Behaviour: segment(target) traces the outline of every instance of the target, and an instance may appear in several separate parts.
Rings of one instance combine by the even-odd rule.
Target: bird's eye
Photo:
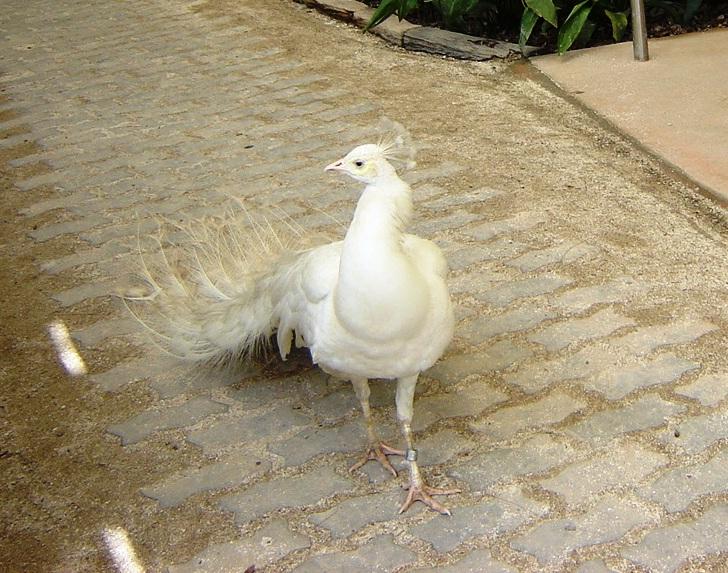
[[[362,167],[364,163],[362,160],[356,160],[354,163],[356,167]]]

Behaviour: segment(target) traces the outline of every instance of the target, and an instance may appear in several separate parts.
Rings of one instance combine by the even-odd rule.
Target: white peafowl
[[[275,334],[281,358],[285,359],[293,342],[309,348],[313,362],[329,374],[352,382],[365,418],[369,446],[360,460],[350,468],[352,472],[370,460],[378,460],[391,474],[398,475],[386,456],[404,455],[409,467],[409,492],[399,511],[404,513],[416,500],[447,516],[450,511],[431,496],[458,493],[457,489],[441,489],[427,486],[420,471],[411,428],[414,393],[419,374],[437,362],[453,336],[454,317],[445,279],[448,265],[435,243],[404,232],[413,210],[411,187],[399,177],[391,163],[409,150],[401,134],[387,143],[360,145],[324,170],[344,173],[366,184],[343,242],[301,247],[303,238],[288,222],[290,238],[285,239],[267,223],[250,222],[247,231],[229,223],[216,228],[203,225],[187,230],[189,243],[181,265],[163,254],[164,265],[155,269],[145,263],[145,278],[154,291],[150,295],[128,298],[147,307],[141,320],[164,349],[180,358],[202,362],[219,362],[244,358]],[[369,378],[397,379],[396,410],[406,448],[400,451],[382,442],[375,430],[369,406]]]

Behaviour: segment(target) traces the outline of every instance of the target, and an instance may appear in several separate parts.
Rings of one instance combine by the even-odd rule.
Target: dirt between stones
[[[598,263],[660,284],[647,299],[637,301],[634,314],[647,323],[682,313],[696,313],[725,330],[728,325],[727,310],[715,306],[716,292],[725,292],[727,223],[723,212],[634,146],[546,87],[528,69],[500,64],[463,62],[404,52],[287,0],[212,0],[196,8],[203,17],[216,19],[223,28],[241,21],[304,63],[310,72],[320,71],[346,89],[355,101],[377,101],[386,113],[409,127],[417,141],[423,142],[422,163],[432,158],[451,158],[469,169],[446,181],[451,192],[485,186],[516,192],[490,202],[482,217],[492,219],[512,213],[516,201],[542,205],[554,222],[547,233],[576,237],[600,247],[607,254]],[[106,430],[109,418],[130,417],[154,399],[141,383],[118,395],[105,395],[82,378],[70,379],[61,373],[48,342],[47,325],[57,318],[74,327],[89,325],[110,313],[110,305],[99,301],[61,309],[48,295],[74,285],[74,277],[40,273],[36,262],[70,254],[80,241],[71,237],[37,244],[26,235],[33,226],[60,216],[58,212],[29,218],[17,215],[20,208],[54,194],[51,188],[21,193],[13,183],[38,173],[41,167],[8,168],[7,161],[33,152],[32,143],[0,152],[0,238],[1,346],[4,360],[0,369],[2,500],[0,507],[0,568],[4,571],[102,571],[108,566],[99,544],[99,529],[123,521],[142,543],[137,550],[154,571],[163,564],[188,560],[208,544],[233,538],[233,518],[205,504],[160,512],[154,502],[139,495],[139,488],[201,460],[200,453],[179,435],[124,449]],[[95,371],[101,371],[134,353],[134,349],[116,346],[90,352],[85,357]],[[719,363],[725,350],[717,346],[699,346],[705,364]],[[600,270],[586,263],[577,271],[586,277]]]

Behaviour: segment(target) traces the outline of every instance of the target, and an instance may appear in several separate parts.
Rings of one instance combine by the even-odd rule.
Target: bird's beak
[[[324,171],[343,171],[344,169],[343,164],[343,160],[339,160],[332,163],[325,167]]]

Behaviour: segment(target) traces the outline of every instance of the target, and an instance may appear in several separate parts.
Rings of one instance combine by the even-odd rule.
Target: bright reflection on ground
[[[108,550],[110,558],[118,573],[144,573],[144,569],[140,563],[129,538],[128,534],[124,529],[118,528],[106,528],[102,534],[103,540]]]
[[[48,327],[49,335],[53,343],[60,362],[68,373],[72,376],[79,376],[87,373],[87,368],[82,358],[78,352],[71,338],[67,326],[61,321],[52,322]]]

